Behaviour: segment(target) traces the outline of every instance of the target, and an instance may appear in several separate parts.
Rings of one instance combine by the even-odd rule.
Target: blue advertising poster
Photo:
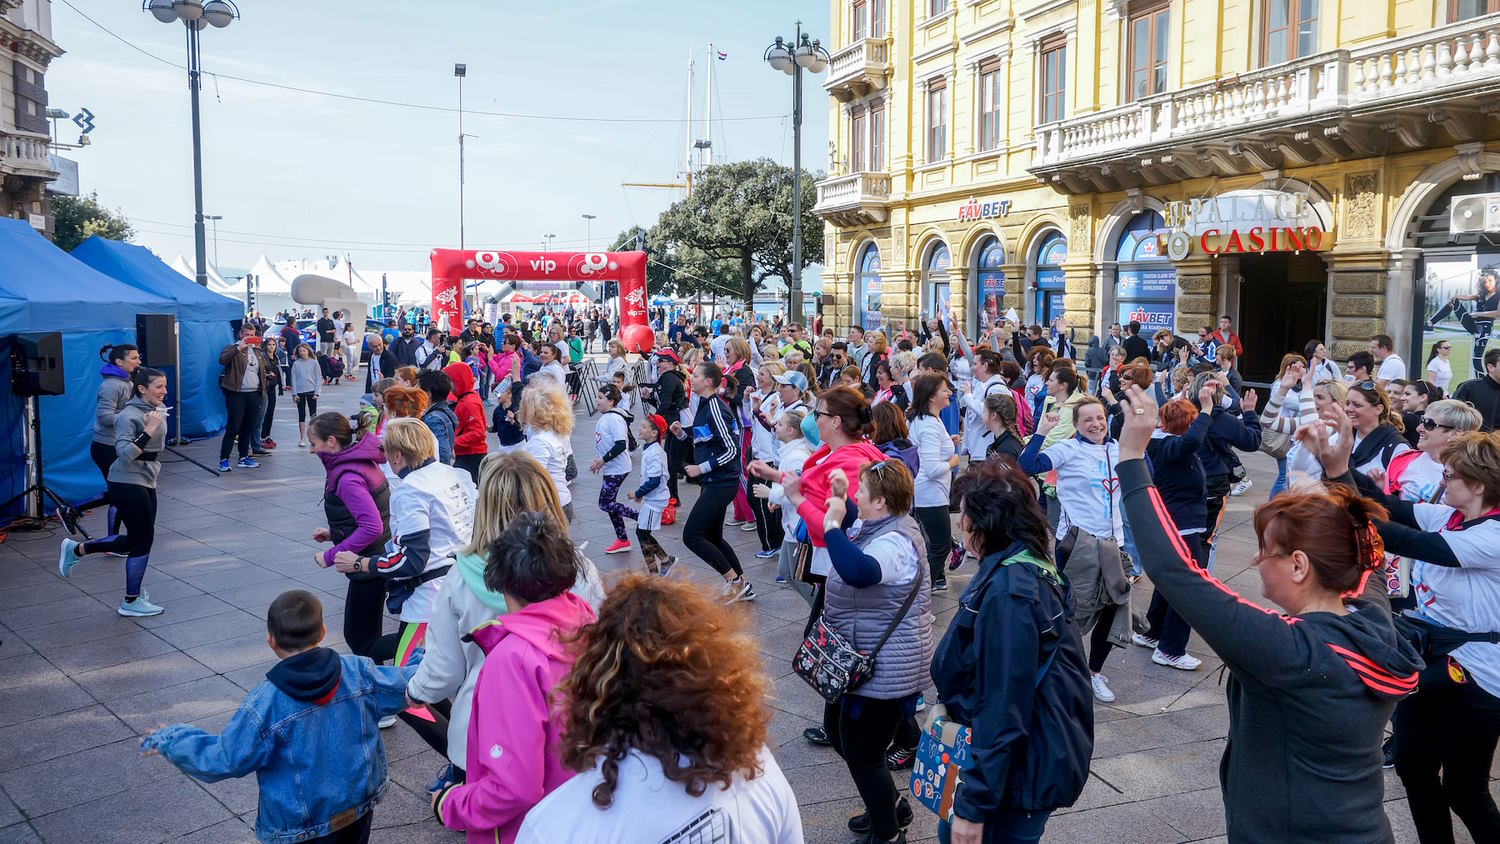
[[[1175,314],[1175,303],[1169,300],[1160,302],[1119,302],[1118,307],[1118,321],[1123,325],[1133,321],[1139,322],[1141,326],[1141,337],[1147,337],[1159,329],[1173,329]]]
[[[1176,290],[1175,270],[1169,267],[1158,269],[1121,269],[1118,273],[1116,297],[1121,300],[1145,300],[1170,301],[1175,298]]]

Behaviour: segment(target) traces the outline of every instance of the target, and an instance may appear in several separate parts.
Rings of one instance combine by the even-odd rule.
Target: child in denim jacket
[[[374,805],[386,788],[386,758],[377,723],[382,717],[395,714],[408,705],[405,689],[420,660],[416,658],[403,667],[380,667],[364,657],[344,656],[318,645],[326,634],[320,601],[308,591],[294,590],[281,594],[269,607],[267,643],[281,660],[267,674],[267,680],[254,687],[218,737],[186,724],[156,727],[140,744],[149,755],[158,753],[189,775],[206,783],[256,774],[260,796],[255,832],[261,842],[332,842],[362,844],[369,839]]]

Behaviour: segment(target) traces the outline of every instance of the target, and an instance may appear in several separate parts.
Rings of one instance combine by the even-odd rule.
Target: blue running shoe
[[[125,617],[148,617],[158,615],[164,612],[164,608],[149,602],[146,595],[142,594],[133,600],[123,600],[117,610],[118,614]]]
[[[249,456],[238,459],[237,466],[241,468],[259,468],[260,464],[252,457]]]
[[[231,464],[228,459],[224,459],[219,462],[219,470],[222,474],[231,471]]]
[[[779,549],[769,549],[760,551],[755,554],[755,557],[761,559],[768,559],[773,558],[779,555]]]
[[[451,762],[441,770],[436,778],[427,784],[427,794],[435,794],[444,788],[456,782],[455,770]]]
[[[79,552],[81,543],[64,537],[61,543],[58,570],[62,577],[68,578],[71,570],[81,559]]]

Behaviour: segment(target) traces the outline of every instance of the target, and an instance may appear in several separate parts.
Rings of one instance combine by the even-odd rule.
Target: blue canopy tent
[[[72,256],[90,267],[137,289],[172,300],[179,333],[179,373],[168,372],[170,401],[177,410],[171,418],[185,438],[202,438],[221,432],[228,419],[224,399],[218,385],[218,377],[221,371],[218,356],[223,347],[234,341],[231,321],[243,319],[245,310],[242,302],[215,293],[180,275],[143,247],[103,238],[93,235],[73,250]],[[178,375],[180,375],[181,396],[175,395]]]
[[[134,341],[136,313],[170,313],[176,304],[172,300],[123,284],[70,258],[24,221],[0,218],[0,359],[8,358],[13,334],[62,332],[65,385],[65,395],[43,397],[39,400],[44,438],[42,460],[47,484],[69,501],[82,501],[103,490],[105,484],[89,455],[97,390],[101,380],[99,351],[102,345]],[[8,444],[0,464],[0,502],[22,491],[26,477],[24,448],[25,400],[14,395],[9,378],[0,378],[0,440]],[[9,514],[21,513],[25,506],[19,502],[8,510]]]

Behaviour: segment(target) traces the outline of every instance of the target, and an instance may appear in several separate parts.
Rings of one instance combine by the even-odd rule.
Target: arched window
[[[937,316],[947,310],[949,294],[949,277],[948,270],[951,265],[951,258],[947,245],[939,241],[930,249],[922,270],[922,289],[925,295],[926,307],[929,316]]]
[[[1148,337],[1162,327],[1172,331],[1175,321],[1176,272],[1170,261],[1160,252],[1158,236],[1166,233],[1164,218],[1153,209],[1136,214],[1127,224],[1119,239],[1115,257],[1118,263],[1115,287],[1117,319],[1123,326],[1132,321],[1141,323],[1141,337]]]
[[[971,286],[972,315],[969,320],[969,329],[976,337],[982,326],[991,325],[1005,310],[1006,279],[1002,268],[1006,261],[1004,248],[998,237],[990,236],[983,240],[975,251],[975,257],[971,275],[974,280]]]
[[[1064,313],[1064,293],[1065,283],[1064,274],[1061,266],[1067,255],[1067,240],[1060,232],[1053,231],[1046,235],[1037,248],[1033,268],[1036,293],[1034,314],[1036,323],[1045,326]]]
[[[865,330],[872,330],[880,328],[883,322],[881,310],[881,257],[876,243],[870,242],[861,250],[857,263],[856,284],[855,295],[860,323]]]

